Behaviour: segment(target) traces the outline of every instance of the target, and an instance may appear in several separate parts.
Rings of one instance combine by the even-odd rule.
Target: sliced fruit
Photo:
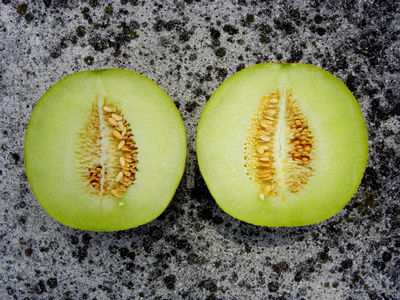
[[[200,170],[212,195],[223,210],[234,217],[252,224],[275,227],[307,225],[323,221],[337,213],[351,198],[358,188],[367,164],[368,140],[366,126],[359,106],[353,95],[339,79],[327,72],[314,66],[302,64],[270,64],[258,65],[242,70],[225,81],[215,92],[206,105],[200,118],[197,134],[197,153]]]
[[[87,230],[106,231],[128,229],[151,221],[163,212],[171,200],[183,174],[186,158],[186,136],[182,120],[177,109],[164,91],[152,81],[135,72],[119,69],[102,70],[81,72],[68,76],[57,83],[46,92],[37,104],[30,119],[26,134],[24,155],[26,172],[33,191],[39,202],[48,213],[60,222],[71,227]]]

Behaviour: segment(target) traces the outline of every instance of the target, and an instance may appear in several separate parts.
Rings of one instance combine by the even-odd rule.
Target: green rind
[[[197,135],[196,148],[200,170],[211,193],[221,208],[234,217],[252,224],[274,227],[308,225],[323,221],[337,213],[352,197],[360,184],[367,163],[368,149],[368,138],[364,119],[356,99],[341,81],[326,71],[313,66],[301,64],[260,64],[243,70],[232,76],[217,89],[206,105],[199,120]],[[309,182],[306,189],[294,195],[288,193],[283,197],[268,197],[262,202],[259,197],[259,188],[247,178],[244,157],[244,148],[251,120],[257,109],[262,95],[277,88],[288,88],[300,99],[299,103],[304,114],[314,116],[308,120],[315,136],[316,156],[315,163],[318,175]]]
[[[35,107],[27,129],[24,152],[26,173],[35,196],[46,211],[58,221],[73,228],[97,231],[111,231],[132,228],[146,223],[154,219],[163,212],[171,200],[183,174],[186,160],[186,137],[183,122],[177,109],[166,93],[152,81],[135,72],[119,69],[102,70],[81,72],[68,76],[57,83],[46,92]],[[125,118],[131,125],[134,135],[134,139],[139,150],[138,159],[138,172],[134,184],[121,199],[126,205],[118,206],[119,200],[110,198],[100,203],[98,198],[85,193],[79,176],[76,172],[78,165],[74,152],[77,135],[89,113],[96,93],[101,97],[108,96],[111,102],[122,110]]]

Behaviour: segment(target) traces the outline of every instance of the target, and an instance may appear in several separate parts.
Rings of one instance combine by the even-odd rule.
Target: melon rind
[[[220,207],[231,216],[249,223],[271,227],[308,225],[320,222],[334,215],[344,207],[356,192],[366,168],[368,152],[368,137],[365,123],[360,107],[352,94],[340,80],[328,72],[314,66],[302,64],[280,64],[268,63],[246,68],[227,79],[214,93],[206,105],[201,115],[198,126],[196,148],[200,171],[212,195]],[[307,118],[314,137],[314,159],[315,173],[304,189],[296,193],[283,192],[275,196],[267,196],[264,200],[260,200],[260,187],[248,178],[244,153],[244,147],[253,116],[256,114],[262,96],[277,90],[284,91],[290,90],[298,100],[298,105]]]

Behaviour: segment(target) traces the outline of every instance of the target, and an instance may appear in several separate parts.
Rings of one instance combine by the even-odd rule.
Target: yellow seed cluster
[[[112,195],[119,198],[122,197],[122,193],[125,192],[135,179],[135,175],[137,171],[137,149],[133,140],[133,135],[131,132],[130,125],[117,110],[117,109],[109,105],[103,107],[106,121],[112,128],[112,137],[115,142],[115,150],[119,156],[118,160],[116,163],[120,169],[115,178],[115,182],[111,183],[109,190]],[[104,190],[108,193],[108,188]]]
[[[278,195],[275,191],[276,185],[274,178],[275,171],[273,165],[274,161],[273,152],[273,145],[275,136],[277,121],[277,114],[279,110],[278,104],[280,98],[278,93],[273,93],[272,95],[263,97],[263,101],[265,104],[262,110],[262,114],[257,127],[256,147],[258,160],[258,169],[257,178],[261,181],[262,187],[262,192],[260,196],[262,198],[268,195]]]
[[[289,188],[292,192],[296,192],[309,181],[308,180],[312,173],[312,169],[310,165],[312,158],[311,152],[313,143],[312,138],[312,133],[309,128],[308,122],[305,116],[302,114],[295,101],[289,95],[286,111],[288,125],[293,136],[290,142],[289,160],[293,161],[292,170],[292,176],[290,181]]]
[[[279,111],[278,105],[280,97],[278,93],[274,93],[270,95],[263,97],[260,107],[252,122],[248,142],[245,147],[247,160],[246,165],[251,178],[261,182],[262,187],[262,191],[260,195],[262,199],[268,195],[278,195],[275,191],[276,185],[274,178],[275,171],[274,167],[273,144],[275,139],[275,135],[277,122],[277,118]]]
[[[101,190],[101,179],[102,175],[101,174],[102,170],[102,166],[99,165],[93,168],[89,168],[89,181],[91,186],[95,189],[99,191]]]

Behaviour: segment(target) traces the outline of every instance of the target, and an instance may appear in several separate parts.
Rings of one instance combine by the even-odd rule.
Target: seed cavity
[[[244,149],[245,165],[249,179],[255,183],[260,189],[260,199],[264,200],[268,196],[276,196],[282,193],[296,193],[303,189],[313,175],[313,136],[306,116],[302,113],[297,100],[290,91],[277,91],[262,97],[259,107],[251,122],[246,143]]]
[[[134,182],[136,176],[138,160],[137,161],[138,150],[135,143],[130,125],[124,118],[122,112],[114,105],[107,103],[107,99],[100,100],[96,98],[92,106],[92,108],[81,130],[78,134],[77,145],[75,153],[80,166],[80,171],[84,185],[88,192],[99,197],[101,202],[111,196],[111,198],[121,198],[124,194]],[[118,201],[119,205],[124,205],[124,202]]]

